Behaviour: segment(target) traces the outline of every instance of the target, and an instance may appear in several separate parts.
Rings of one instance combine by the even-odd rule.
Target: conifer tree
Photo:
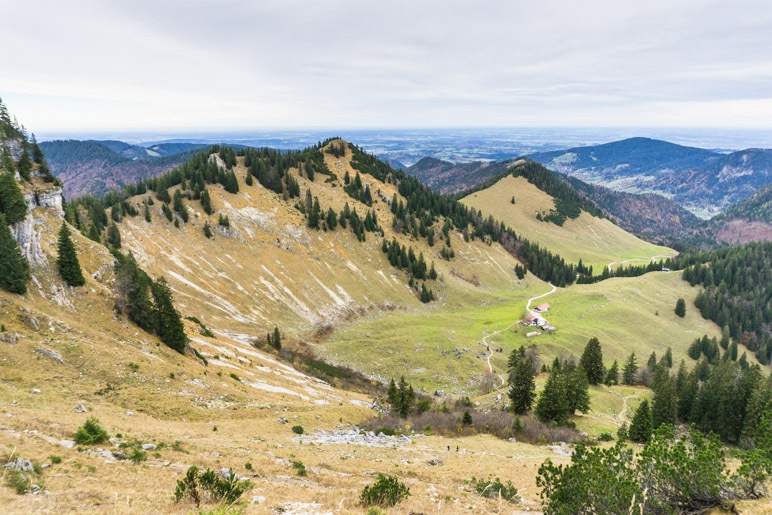
[[[22,294],[26,293],[27,289],[26,283],[30,278],[28,263],[18,246],[16,241],[13,236],[8,225],[4,214],[0,212],[0,287],[12,293]]]
[[[200,201],[203,209],[207,215],[211,215],[213,213],[213,209],[211,203],[211,199],[208,190],[204,189],[201,193]]]
[[[602,352],[599,340],[595,336],[588,341],[580,360],[580,367],[585,371],[589,384],[596,385],[602,383],[605,377],[605,368],[603,364]]]
[[[33,166],[32,161],[26,148],[22,152],[20,156],[19,160],[17,164],[17,169],[20,175],[24,180],[28,181],[32,178],[30,174]]]
[[[578,410],[586,414],[590,408],[589,385],[587,377],[584,369],[571,363],[571,365],[564,368],[563,373],[566,378],[566,394],[568,405],[568,413],[573,416]]]
[[[107,243],[116,249],[121,249],[121,239],[120,232],[116,224],[113,222],[108,226],[106,235]]]
[[[12,173],[7,173],[0,172],[0,213],[5,214],[5,224],[12,225],[24,219],[27,213],[27,204],[23,194],[17,182]]]
[[[643,400],[636,411],[628,431],[628,436],[633,442],[643,443],[648,442],[651,436],[652,430],[652,422],[649,404],[648,400]]]
[[[539,421],[546,424],[555,423],[559,425],[563,425],[568,421],[569,409],[565,376],[559,366],[557,367],[553,366],[543,390],[538,401],[534,412]]]
[[[173,298],[171,290],[164,278],[160,277],[159,279],[152,283],[151,287],[154,303],[154,309],[156,320],[157,333],[162,342],[180,354],[184,354],[186,345],[188,340],[184,330],[184,326],[180,314],[173,305]]]
[[[611,366],[606,374],[605,380],[605,384],[608,386],[615,385],[619,384],[619,376],[618,363],[615,359]]]
[[[75,287],[84,285],[85,281],[79,263],[76,250],[67,223],[63,222],[59,231],[58,244],[58,254],[57,263],[60,275],[67,284]]]
[[[272,346],[278,350],[281,350],[281,335],[279,330],[277,326],[275,326],[273,333],[273,338],[272,336],[271,342]]]
[[[686,306],[685,301],[683,298],[679,298],[676,303],[675,310],[675,314],[681,318],[685,317],[686,311]]]
[[[628,385],[633,385],[637,382],[637,378],[638,366],[634,351],[628,358],[623,368],[623,384]]]
[[[676,422],[678,409],[675,382],[671,377],[667,376],[665,379],[658,382],[651,408],[652,428],[656,429],[663,424],[675,424]]]
[[[511,408],[514,413],[519,414],[523,414],[531,410],[535,396],[535,377],[532,358],[526,355],[525,349],[522,345],[519,349],[512,351],[508,362],[509,390],[508,395],[511,402]]]

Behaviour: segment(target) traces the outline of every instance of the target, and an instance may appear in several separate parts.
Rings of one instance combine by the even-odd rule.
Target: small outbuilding
[[[549,303],[544,303],[536,307],[532,310],[538,313],[543,313],[549,311],[550,307]]]

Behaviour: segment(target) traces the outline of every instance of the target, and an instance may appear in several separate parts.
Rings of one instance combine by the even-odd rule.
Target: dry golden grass
[[[581,258],[586,266],[593,265],[595,274],[599,274],[603,267],[613,262],[618,264],[627,261],[634,265],[647,264],[653,256],[665,257],[677,254],[671,249],[651,244],[636,237],[605,219],[599,219],[584,212],[575,220],[567,220],[563,226],[537,220],[536,212],[548,212],[555,207],[553,198],[522,177],[507,176],[489,188],[472,194],[462,200],[465,204],[482,211],[485,216],[492,215],[513,228],[515,232],[557,253],[570,262],[577,263]],[[510,204],[512,196],[516,198],[516,204]]]

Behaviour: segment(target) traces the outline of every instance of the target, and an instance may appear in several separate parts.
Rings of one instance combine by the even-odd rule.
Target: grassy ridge
[[[647,243],[618,227],[608,220],[594,217],[585,212],[573,220],[569,219],[561,226],[538,220],[535,215],[539,212],[547,212],[554,208],[554,202],[552,198],[522,177],[507,176],[489,188],[473,193],[461,200],[464,204],[482,211],[485,216],[490,215],[512,227],[517,233],[551,250],[571,262],[577,263],[582,258],[584,265],[591,265],[597,275],[604,266],[629,260],[634,264],[645,264],[654,256],[671,256],[676,253],[672,249]],[[513,195],[516,201],[514,205],[510,202]]]

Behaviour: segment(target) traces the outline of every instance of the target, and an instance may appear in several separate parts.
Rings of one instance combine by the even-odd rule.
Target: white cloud
[[[195,129],[289,127],[368,127],[524,125],[611,125],[708,126],[732,122],[733,126],[768,127],[772,80],[772,12],[763,1],[654,1],[633,3],[606,0],[582,2],[482,1],[391,1],[334,0],[234,1],[80,1],[74,2],[17,2],[3,7],[0,36],[15,43],[0,68],[0,94],[24,123],[37,130],[162,129]]]

